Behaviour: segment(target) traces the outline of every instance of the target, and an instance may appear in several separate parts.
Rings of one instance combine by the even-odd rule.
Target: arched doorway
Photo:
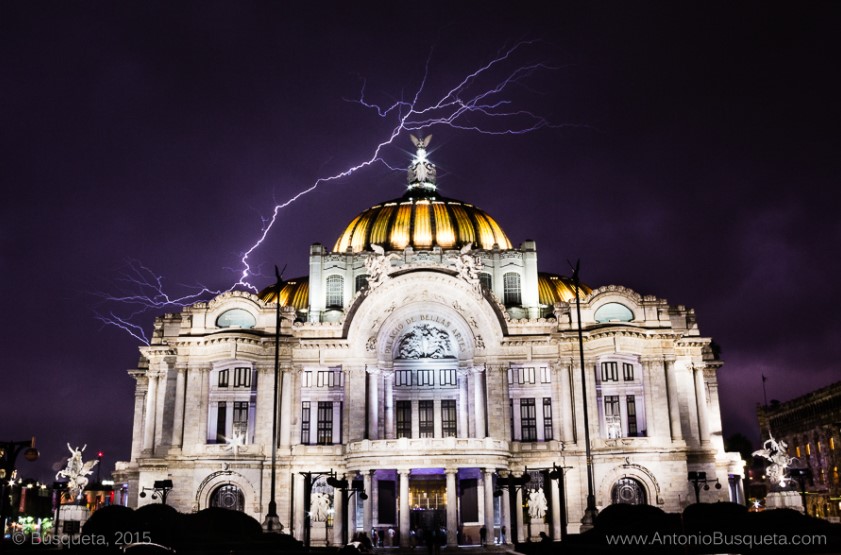
[[[225,484],[215,489],[211,495],[210,504],[211,507],[217,507],[239,511],[244,511],[245,501],[244,496],[241,490],[236,486],[232,484]]]
[[[611,500],[613,504],[622,504],[639,505],[647,503],[645,490],[640,482],[632,478],[625,477],[618,480],[614,485],[611,492]]]

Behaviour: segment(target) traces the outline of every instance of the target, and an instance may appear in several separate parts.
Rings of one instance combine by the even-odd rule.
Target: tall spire
[[[416,154],[408,169],[408,189],[411,191],[423,190],[421,191],[436,191],[436,166],[426,158],[426,149],[433,135],[419,138],[413,135],[410,135],[412,141],[416,148]]]

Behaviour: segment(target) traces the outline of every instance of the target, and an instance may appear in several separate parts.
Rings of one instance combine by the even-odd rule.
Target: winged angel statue
[[[752,456],[761,457],[767,460],[771,463],[766,470],[769,480],[773,484],[778,484],[784,488],[786,484],[786,470],[796,458],[787,456],[787,445],[785,441],[776,441],[772,435],[771,437],[763,443],[764,448],[753,452]]]
[[[82,492],[89,482],[87,476],[92,474],[94,468],[99,461],[98,460],[82,461],[82,452],[86,449],[86,445],[81,448],[73,449],[68,442],[67,446],[71,454],[68,460],[65,468],[56,474],[56,480],[63,478],[68,478],[68,491],[72,498],[76,498],[80,496]]]

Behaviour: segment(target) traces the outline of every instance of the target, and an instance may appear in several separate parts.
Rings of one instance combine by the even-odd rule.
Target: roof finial
[[[408,172],[408,186],[410,190],[418,188],[434,191],[436,187],[435,183],[436,179],[436,169],[434,164],[427,160],[426,155],[426,149],[433,135],[418,138],[414,135],[410,135],[412,141],[416,148],[416,154],[409,167]]]

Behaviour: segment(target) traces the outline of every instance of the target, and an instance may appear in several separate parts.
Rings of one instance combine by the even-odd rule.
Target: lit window
[[[327,401],[318,401],[317,426],[317,444],[322,445],[329,445],[333,443],[333,402]]]
[[[400,400],[396,402],[396,438],[411,438],[412,432],[412,420],[411,401],[405,400]]]
[[[301,374],[301,387],[312,387],[312,377],[313,371],[303,371]]]
[[[451,399],[441,401],[442,427],[442,437],[456,437],[457,433],[456,401]]]
[[[801,457],[801,450],[800,446],[796,446],[795,451],[796,453],[796,457]]]
[[[535,399],[531,398],[520,399],[521,427],[521,441],[537,441],[537,429],[536,414]]]
[[[819,439],[816,443],[816,447],[817,453],[821,453],[822,451],[822,447],[821,442]]]
[[[504,293],[504,301],[505,306],[519,306],[522,304],[521,297],[520,277],[518,273],[510,272],[503,275]]]
[[[237,401],[233,403],[233,434],[238,435],[244,438],[247,434],[248,422],[248,402],[244,401]]]
[[[218,372],[218,377],[217,386],[220,388],[227,388],[229,384],[229,369],[225,369]]]
[[[541,374],[541,383],[551,383],[551,372],[549,368],[547,367],[542,367],[540,368]]]
[[[835,449],[835,444],[834,437],[830,437],[829,442],[830,450],[834,451]]]
[[[412,370],[396,370],[395,373],[395,386],[412,386]]]
[[[622,436],[622,427],[620,409],[619,395],[609,395],[604,397],[604,410],[605,422],[607,430],[607,437],[613,439],[618,438]]]
[[[443,386],[457,386],[457,374],[455,369],[443,369],[439,371],[440,385]]]
[[[634,316],[631,310],[625,306],[619,303],[607,303],[598,309],[594,316],[595,320],[600,323],[613,322],[629,322],[633,320]]]
[[[544,439],[545,441],[549,441],[553,439],[552,416],[552,411],[551,398],[543,398],[543,417]]]
[[[624,381],[634,381],[634,368],[633,364],[623,363],[622,368],[623,366],[623,377]]]
[[[514,381],[519,384],[535,384],[535,367],[520,367],[518,368],[508,368],[508,380],[509,384],[514,383]]]
[[[337,307],[341,308],[343,305],[343,295],[344,281],[342,277],[337,275],[330,275],[326,281],[326,307]]]
[[[618,362],[601,362],[601,382],[614,381],[618,381]]]
[[[434,370],[417,370],[417,386],[430,386],[434,384]]]
[[[329,370],[322,370],[318,371],[316,376],[317,380],[316,383],[318,387],[341,387],[343,384],[343,375],[341,369],[331,369]]]
[[[234,387],[251,387],[251,368],[245,367],[239,367],[234,369]]]
[[[364,288],[368,283],[368,275],[366,274],[356,276],[355,281],[355,292],[358,292]]]
[[[419,410],[419,438],[430,438],[434,437],[434,405],[432,400],[423,400],[418,402]]]
[[[310,402],[305,400],[302,404],[302,415],[301,438],[301,443],[305,445],[310,444],[310,431],[311,413]]]
[[[806,445],[806,452],[807,456],[811,456],[811,445],[812,444],[808,443]]]

